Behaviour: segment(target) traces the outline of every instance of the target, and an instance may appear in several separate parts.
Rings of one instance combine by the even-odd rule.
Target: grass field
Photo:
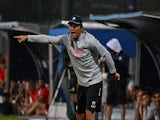
[[[0,115],[0,120],[28,120],[25,118],[14,116],[6,116]]]

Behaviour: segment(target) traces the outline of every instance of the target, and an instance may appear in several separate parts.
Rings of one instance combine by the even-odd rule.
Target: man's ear
[[[81,32],[85,31],[84,30],[83,26],[82,28],[81,26]]]

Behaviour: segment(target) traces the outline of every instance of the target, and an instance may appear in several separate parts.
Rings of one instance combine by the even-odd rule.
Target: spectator
[[[131,104],[135,101],[134,100],[135,95],[134,95],[136,92],[136,86],[134,80],[133,81],[132,75],[128,74],[127,79],[127,85],[126,94],[127,104],[128,106],[133,105]]]
[[[122,48],[118,39],[114,38],[112,38],[112,39],[108,41],[106,45],[107,45],[108,49],[110,52],[115,63],[115,65],[117,69],[118,73],[120,73],[121,77],[122,78],[118,81],[114,80],[109,73],[107,81],[108,82],[107,91],[107,120],[110,120],[111,118],[112,113],[112,109],[114,105],[119,105],[120,109],[121,116],[121,120],[124,120],[125,118],[125,112],[126,96],[127,78],[128,73],[129,59],[128,55],[127,55],[123,52]]]
[[[18,110],[22,109],[22,108],[25,104],[26,92],[25,87],[26,89],[26,82],[24,79],[22,82],[20,81],[17,82],[18,87],[17,90],[18,88],[18,93],[15,97],[16,111],[17,109],[18,114],[20,114],[22,113]]]
[[[18,84],[16,80],[11,80],[10,83],[10,100],[14,105],[17,101],[17,96],[19,93],[18,88],[19,90],[19,88]]]
[[[137,89],[136,98],[135,111],[135,115],[133,119],[134,120],[141,120],[141,118],[140,114],[139,109],[141,109],[142,95],[143,95],[145,91],[143,89],[139,89],[138,91]]]
[[[28,95],[27,99],[26,97],[26,102],[27,104],[31,104],[35,102],[36,102],[36,96],[37,92],[35,82],[31,81],[28,81],[28,83],[26,87],[26,91]]]
[[[139,88],[138,86],[134,85],[130,87],[130,90],[129,88],[126,94],[128,94],[127,97],[127,101],[128,103],[132,103],[133,105],[133,107],[135,107],[134,104],[135,104],[137,91]]]
[[[139,109],[140,107],[139,112],[141,120],[159,120],[159,113],[158,115],[159,107],[159,102],[158,105],[157,104],[158,108],[157,110],[157,108],[155,105],[156,105],[155,103],[156,99],[152,101],[151,97],[151,93],[147,92],[146,92],[142,95],[142,99]],[[155,93],[153,96],[153,98],[160,98],[160,95]],[[157,100],[158,102],[158,99]]]
[[[31,107],[31,108],[28,109],[25,114],[28,115],[34,115],[32,114],[40,115],[44,115],[48,112],[49,102],[49,92],[48,87],[45,86],[45,80],[43,78],[39,78],[41,79],[38,79],[38,87],[36,100]]]
[[[12,103],[14,107],[14,112],[15,110],[17,114],[22,114],[20,112],[21,108],[24,104],[25,102],[26,92],[25,91],[26,81],[22,80],[24,81],[20,82],[22,81],[12,80],[10,82],[10,90],[9,88],[10,96],[10,100]]]
[[[24,104],[19,107],[18,110],[20,114],[20,115],[24,115],[27,111],[27,110],[31,108],[34,102],[36,102],[37,91],[36,88],[35,82],[34,82],[30,80],[31,81],[27,81],[26,84],[26,88],[25,89],[26,95]]]
[[[3,101],[4,102],[0,103],[0,114],[7,115],[13,115],[14,113],[13,105],[12,104],[9,100],[10,94],[7,92],[5,92],[1,94]]]
[[[151,111],[150,107],[151,101],[151,97],[149,93],[145,92],[144,94],[143,92],[142,99],[140,106],[141,104],[141,106],[139,110],[140,115],[142,120],[147,120],[147,118],[150,111]],[[154,118],[149,118],[148,120],[152,120]],[[150,117],[151,117],[151,116],[150,115]]]
[[[2,93],[5,87],[6,75],[6,66],[5,59],[2,57],[0,57],[0,93]]]
[[[160,120],[160,90],[157,90],[153,92],[152,101],[151,105],[152,109],[151,107],[152,110],[149,116],[151,117],[154,116],[154,120]]]
[[[127,88],[130,92],[131,87],[136,85],[135,84],[135,83],[132,77],[132,75],[128,74],[127,79]]]

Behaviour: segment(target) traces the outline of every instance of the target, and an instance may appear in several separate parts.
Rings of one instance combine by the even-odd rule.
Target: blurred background
[[[52,23],[57,20],[63,19],[67,19],[71,16],[75,14],[77,14],[84,17],[88,17],[91,14],[97,15],[98,14],[104,15],[108,14],[125,12],[138,11],[145,11],[149,12],[158,11],[160,10],[159,5],[160,5],[160,1],[158,0],[1,0],[0,3],[0,20],[3,21],[19,21],[45,23]]]
[[[46,81],[46,83],[50,90],[50,98],[57,97],[56,101],[68,101],[71,99],[64,99],[70,95],[65,92],[69,89],[61,88],[57,96],[54,96],[53,96],[59,80],[58,74],[63,71],[60,64],[61,60],[63,65],[66,62],[60,56],[63,50],[60,49],[59,46],[54,46],[46,44],[32,43],[27,43],[19,44],[12,36],[23,34],[47,34],[55,36],[56,35],[66,34],[69,32],[67,26],[67,20],[73,15],[80,15],[84,21],[84,28],[95,36],[105,47],[108,40],[115,37],[119,39],[125,52],[129,55],[130,59],[128,68],[133,80],[134,80],[135,84],[142,88],[148,89],[152,91],[159,88],[160,84],[160,41],[160,0],[0,0],[0,55],[2,60],[1,64],[3,64],[3,73],[5,73],[5,78],[3,87],[9,91],[10,89],[10,81],[14,80],[20,82],[21,84],[25,81],[35,81],[39,78],[43,77]],[[124,19],[98,20],[89,18],[97,15],[104,16],[117,14],[134,13],[140,15],[135,17]],[[68,79],[67,74],[64,78]],[[141,14],[140,12],[143,12],[147,14]],[[129,14],[134,16],[135,14]],[[65,86],[63,82],[63,86]]]

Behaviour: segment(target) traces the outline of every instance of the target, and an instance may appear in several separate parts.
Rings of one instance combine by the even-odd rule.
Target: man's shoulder
[[[86,31],[85,34],[85,41],[89,43],[94,43],[94,41],[97,41],[96,37],[92,34]]]
[[[86,37],[94,38],[95,40],[95,36],[87,31],[84,32],[84,33]]]

